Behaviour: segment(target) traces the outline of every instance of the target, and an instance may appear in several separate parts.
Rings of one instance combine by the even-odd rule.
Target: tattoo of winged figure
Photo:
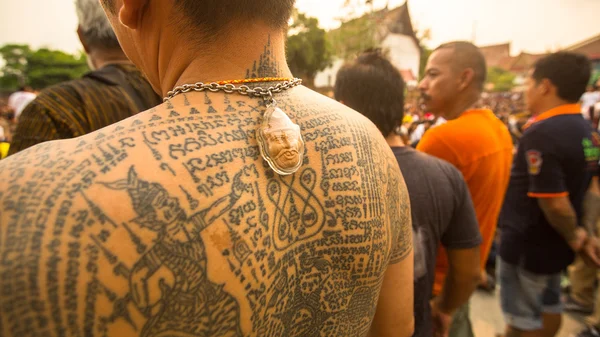
[[[207,208],[189,217],[181,207],[177,198],[170,196],[166,189],[159,184],[141,180],[133,167],[129,170],[128,179],[102,184],[108,188],[119,191],[127,191],[137,216],[134,222],[147,229],[154,231],[157,235],[154,245],[136,262],[129,274],[130,294],[131,301],[148,319],[141,333],[142,337],[191,336],[242,336],[239,324],[239,305],[235,298],[225,291],[223,286],[211,282],[207,277],[207,259],[205,246],[200,233],[232,208],[249,186],[242,181],[243,172],[236,175],[232,188],[229,194],[221,198]],[[158,286],[161,294],[158,300],[151,300],[150,292],[151,286]],[[165,269],[173,275],[173,280],[171,285],[160,275]],[[157,284],[151,284],[152,280],[156,280]]]

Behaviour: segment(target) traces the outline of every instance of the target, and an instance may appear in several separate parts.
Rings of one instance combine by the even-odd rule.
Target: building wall
[[[415,77],[419,78],[420,58],[420,50],[413,39],[408,36],[396,34],[391,34],[382,42],[382,48],[388,51],[390,60],[397,68],[402,70],[406,69],[410,69]],[[336,59],[331,66],[316,75],[314,84],[316,88],[332,87],[335,83],[337,73],[344,63],[342,59]]]
[[[407,69],[411,70],[415,78],[419,79],[420,59],[420,50],[413,39],[409,36],[396,34],[391,34],[383,41],[382,45],[384,49],[388,50],[389,54],[390,60],[397,68],[403,70]]]
[[[334,86],[336,78],[336,74],[343,65],[344,61],[340,59],[336,59],[331,66],[320,72],[316,75],[314,83],[315,87],[319,88],[332,87]]]
[[[502,63],[506,58],[510,57],[510,44],[501,44],[503,45],[484,46],[479,48],[486,60],[488,67],[501,67]]]
[[[581,48],[573,49],[571,51],[584,54],[585,55],[591,58],[596,58],[600,57],[600,39],[597,40],[580,47]]]

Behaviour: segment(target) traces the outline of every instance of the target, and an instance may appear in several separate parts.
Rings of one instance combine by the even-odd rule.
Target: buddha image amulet
[[[284,111],[275,106],[268,106],[257,134],[258,142],[262,156],[273,170],[280,175],[290,175],[298,171],[303,162],[305,150],[305,144],[302,137],[300,127],[291,120]]]

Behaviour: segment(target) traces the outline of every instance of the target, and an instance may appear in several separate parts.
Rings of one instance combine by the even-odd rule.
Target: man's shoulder
[[[449,140],[455,139],[456,136],[461,134],[465,130],[465,126],[471,125],[464,120],[458,119],[454,119],[440,125],[433,126],[426,131],[423,138],[427,137],[436,138],[451,139]]]
[[[341,125],[349,133],[362,129],[368,131],[368,134],[361,134],[361,136],[368,136],[372,139],[377,139],[377,141],[385,143],[385,140],[377,127],[366,117],[360,113],[326,96],[310,91],[304,92],[311,103],[311,107],[303,110],[309,111],[303,123],[308,123],[307,126],[313,126],[313,122],[317,122],[321,119],[327,119],[336,124]]]
[[[88,100],[88,96],[95,95],[102,95],[101,92],[110,86],[86,76],[81,78],[63,82],[53,85],[42,90],[33,102],[32,106],[36,106],[53,114],[67,114],[72,115],[72,111],[84,109]],[[113,96],[101,97],[100,100],[110,99]]]
[[[90,167],[98,167],[95,174],[108,170],[115,171],[124,170],[110,166],[128,158],[124,155],[126,150],[135,148],[140,142],[139,135],[132,130],[143,124],[139,121],[127,120],[128,124],[116,124],[76,138],[57,140],[40,143],[8,157],[0,161],[0,181],[9,183],[0,183],[0,199],[9,191],[14,191],[15,186],[24,186],[31,183],[37,184],[36,189],[42,194],[57,186],[50,184],[39,184],[39,177],[47,177],[64,176],[66,171],[73,175],[85,175],[86,170],[90,171]],[[0,215],[2,212],[2,205],[0,205]]]
[[[38,144],[27,149],[19,152],[8,157],[0,162],[0,168],[18,167],[20,169],[27,169],[31,167],[35,167],[35,158],[45,158],[52,157],[56,158],[60,156],[67,155],[68,150],[72,149],[77,139],[73,138],[74,139],[69,139],[50,141]],[[0,176],[4,172],[0,170]]]
[[[539,122],[532,125],[526,129],[523,133],[521,138],[521,142],[530,140],[545,136],[545,133],[549,131],[549,125],[543,121],[544,122]]]
[[[439,126],[433,127],[426,131],[424,133],[416,148],[420,151],[423,151],[429,153],[429,150],[434,149],[443,150],[452,148],[451,143],[454,143],[457,132],[456,127],[450,122]]]
[[[79,93],[90,85],[89,80],[82,78],[80,78],[52,85],[40,91],[40,92],[34,101],[34,103],[44,106],[50,105],[52,101],[63,100],[73,101],[74,100],[81,100]]]
[[[428,169],[437,170],[441,169],[445,167],[454,167],[449,163],[441,159],[423,152],[415,150],[411,148],[404,148],[400,149],[394,149],[393,151],[401,167],[404,165],[410,166],[414,168],[423,168]],[[409,160],[403,160],[404,158]]]
[[[372,126],[372,122],[367,118],[357,111],[352,109],[345,105],[333,99],[304,87],[301,87],[296,90],[302,90],[301,94],[305,99],[309,100],[313,108],[308,110],[321,110],[322,113],[338,115],[342,119],[353,120],[368,121]]]
[[[64,139],[44,142],[31,147],[8,157],[0,162],[0,181],[7,168],[17,168],[24,170],[39,167],[37,159],[48,159],[59,160],[65,158],[71,160],[77,160],[92,153],[98,145],[105,143],[110,140],[118,140],[123,137],[134,138],[138,139],[139,135],[138,128],[145,124],[134,116],[114,124],[76,138]]]
[[[579,114],[576,115],[558,115],[532,124],[522,135],[528,139],[539,137],[553,137],[558,135],[562,135],[561,137],[568,134],[586,132],[589,128],[588,122],[583,119]]]
[[[74,140],[61,140],[42,143],[36,145],[18,153],[12,155],[0,161],[0,181],[4,181],[0,186],[0,197],[15,184],[26,184],[32,176],[41,171],[45,174],[51,175],[53,171],[60,170],[60,167],[55,167],[49,163],[57,163],[61,161],[74,160],[70,150],[71,144]],[[36,186],[36,189],[40,190],[44,189],[44,186]],[[18,197],[14,195],[10,197]]]
[[[490,110],[486,109],[478,110],[474,113],[469,113],[448,124],[453,127],[455,141],[463,141],[468,148],[473,148],[474,145],[478,145],[481,149],[477,152],[487,152],[486,148],[490,151],[495,152],[500,148],[513,147],[513,142],[508,127]]]
[[[408,149],[404,155],[398,155],[398,151],[395,150],[394,153],[401,169],[406,180],[410,180],[412,175],[426,176],[430,179],[436,180],[438,179],[445,182],[451,181],[454,182],[463,180],[462,173],[452,164],[444,160],[423,152]]]
[[[89,79],[83,77],[55,84],[44,89],[40,93],[40,95],[46,94],[46,95],[54,93],[61,90],[76,91],[77,88],[81,86],[85,86],[89,85]]]

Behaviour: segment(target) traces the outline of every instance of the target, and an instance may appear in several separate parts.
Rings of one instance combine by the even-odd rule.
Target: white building
[[[421,50],[411,22],[408,6],[408,1],[403,5],[393,9],[384,9],[369,15],[373,15],[377,27],[376,40],[389,57],[391,62],[400,70],[405,81],[410,86],[416,86],[419,76]],[[345,61],[342,59],[338,59],[333,62],[332,66],[317,74],[315,78],[315,86],[318,88],[331,88],[335,83],[337,73]]]

